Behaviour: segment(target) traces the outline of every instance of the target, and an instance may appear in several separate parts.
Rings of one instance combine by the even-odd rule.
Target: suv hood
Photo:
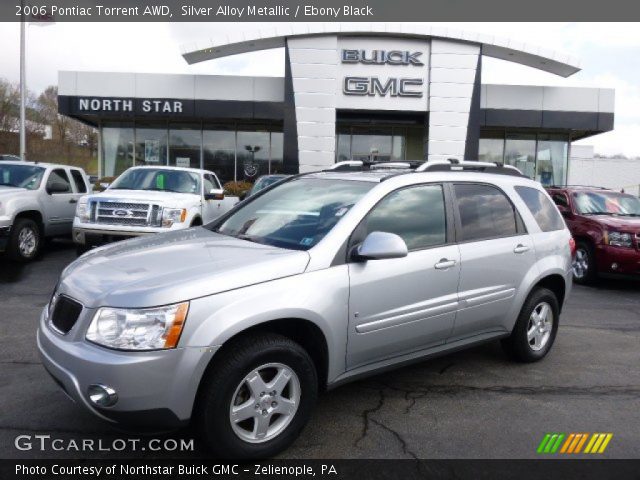
[[[589,217],[595,221],[613,229],[622,231],[640,233],[640,217],[600,215],[594,216],[593,215]]]
[[[89,308],[104,306],[139,308],[164,305],[210,295],[255,284],[303,273],[309,261],[309,254],[304,251],[288,250],[254,243],[215,233],[200,227],[180,231],[164,233],[125,241],[98,248],[87,253],[68,266],[62,274],[58,291],[76,299]]]
[[[178,206],[200,200],[200,195],[191,193],[181,193],[165,191],[143,190],[110,190],[108,189],[103,192],[90,194],[86,198],[87,200],[112,201],[128,201],[159,204],[165,206]]]

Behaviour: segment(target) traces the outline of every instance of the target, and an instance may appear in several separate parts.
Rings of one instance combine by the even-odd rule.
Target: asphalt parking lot
[[[550,355],[541,363],[525,365],[509,363],[498,344],[491,344],[400,369],[338,388],[321,396],[311,422],[297,442],[282,457],[289,458],[537,458],[536,449],[545,432],[612,432],[613,438],[602,458],[640,458],[640,282],[604,281],[596,288],[575,287],[563,313],[559,333]],[[18,451],[14,445],[15,436],[42,434],[64,439],[102,439],[105,443],[128,436],[97,419],[69,401],[48,376],[39,361],[35,341],[38,318],[63,267],[75,258],[75,251],[69,243],[53,242],[39,261],[18,267],[0,258],[0,444],[0,458],[82,457],[86,458],[159,456],[148,451],[100,452]],[[195,453],[164,453],[160,456],[205,456],[195,440]],[[166,435],[171,438],[193,438],[193,432],[186,430]]]

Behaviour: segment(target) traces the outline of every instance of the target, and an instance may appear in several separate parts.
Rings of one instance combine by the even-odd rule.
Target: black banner
[[[586,479],[603,480],[610,479],[623,480],[640,478],[640,460],[599,460],[587,459],[553,460],[300,460],[293,461],[281,460],[239,463],[190,459],[183,460],[0,460],[0,477],[4,480],[14,479],[117,480],[132,480],[140,478],[153,478],[164,479],[187,478],[200,479],[211,478],[264,479],[309,479],[313,478],[373,480],[382,479],[460,479],[486,480],[519,479],[551,480]]]

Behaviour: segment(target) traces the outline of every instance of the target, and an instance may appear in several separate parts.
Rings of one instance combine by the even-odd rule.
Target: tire
[[[529,363],[538,361],[545,357],[553,345],[558,330],[559,318],[559,305],[556,295],[550,290],[540,287],[533,290],[528,297],[523,306],[510,336],[502,341],[503,348],[512,359],[519,362]],[[545,308],[547,313],[540,324],[536,330],[533,324],[539,320]],[[538,315],[534,317],[534,311]]]
[[[207,370],[201,386],[195,408],[194,417],[201,435],[213,453],[220,458],[250,459],[271,457],[284,450],[297,438],[309,419],[318,395],[318,379],[314,364],[308,353],[298,344],[281,335],[265,333],[244,337],[226,346],[221,354]],[[232,405],[248,407],[239,411],[238,420],[232,421]],[[266,438],[255,434],[259,421],[261,426],[267,424]],[[277,376],[281,381],[276,387],[272,383]],[[283,391],[276,389],[284,385]],[[260,380],[255,375],[257,370]]]
[[[573,278],[574,282],[584,285],[593,284],[597,279],[597,275],[595,257],[595,253],[592,245],[587,242],[579,241],[576,246],[576,251],[572,266],[573,268]]]
[[[41,229],[36,222],[28,218],[17,218],[11,230],[8,246],[8,255],[12,260],[23,263],[29,262],[37,257],[41,249],[43,241]]]

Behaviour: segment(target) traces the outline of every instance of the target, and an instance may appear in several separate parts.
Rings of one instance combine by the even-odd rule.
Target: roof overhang
[[[395,24],[385,23],[377,24],[361,23],[351,24],[329,23],[313,23],[309,24],[294,24],[281,27],[241,32],[215,37],[201,43],[183,46],[183,58],[190,64],[249,52],[284,47],[286,38],[331,35],[387,36],[413,38],[440,38],[482,45],[482,55],[500,59],[528,66],[564,77],[568,77],[581,69],[579,60],[566,54],[544,49],[516,41],[479,33],[466,32],[447,28],[407,24]]]

